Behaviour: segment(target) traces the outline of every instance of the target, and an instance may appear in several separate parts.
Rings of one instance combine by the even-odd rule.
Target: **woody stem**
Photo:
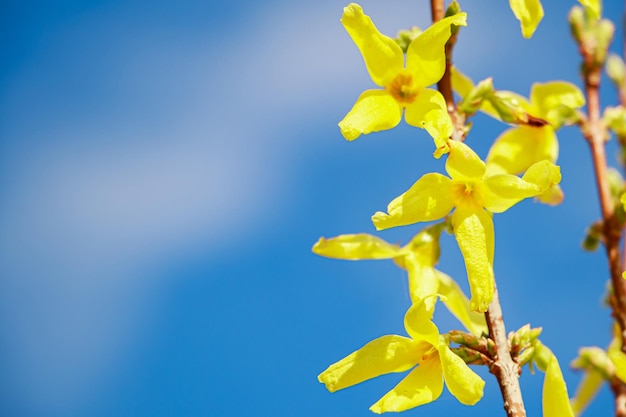
[[[451,117],[454,128],[452,136],[453,140],[463,141],[465,136],[464,127],[465,120],[463,116],[456,111],[456,104],[454,100],[451,78],[452,56],[453,47],[456,41],[456,33],[448,41],[445,46],[445,56],[446,60],[445,71],[441,79],[437,84],[438,89],[444,98],[448,113]],[[431,0],[431,14],[433,23],[443,19],[445,15],[444,0]]]
[[[496,349],[496,356],[490,368],[490,372],[494,374],[499,384],[504,403],[504,407],[507,417],[526,417],[526,413],[519,383],[519,375],[521,371],[519,365],[512,359],[497,288],[494,290],[494,297],[485,315],[489,331],[489,337],[494,341]]]

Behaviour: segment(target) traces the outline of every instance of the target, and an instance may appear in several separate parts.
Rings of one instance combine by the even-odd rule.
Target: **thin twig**
[[[465,131],[464,126],[465,122],[464,117],[457,112],[456,104],[454,98],[451,79],[452,53],[456,40],[457,35],[454,33],[445,45],[445,52],[446,64],[444,73],[441,79],[437,84],[438,89],[444,98],[448,113],[451,117],[454,128],[452,136],[453,140],[464,141]],[[431,0],[431,15],[433,23],[443,19],[445,15],[444,0]]]
[[[602,66],[594,62],[593,47],[582,42],[579,49],[583,59],[583,68],[582,72],[587,103],[587,118],[583,125],[582,132],[590,147],[601,209],[603,225],[603,234],[613,292],[609,295],[609,303],[612,309],[612,315],[619,325],[622,350],[626,352],[626,282],[622,277],[623,266],[620,257],[620,242],[623,230],[615,216],[614,201],[610,188],[605,147],[606,128],[602,125],[599,92],[601,77]],[[626,417],[626,385],[616,377],[610,384],[615,397],[615,417]]]
[[[615,417],[626,417],[626,386],[618,377],[614,377],[610,384],[611,390],[613,391],[615,399]]]
[[[489,331],[490,338],[495,342],[496,352],[496,359],[490,367],[490,372],[495,375],[499,384],[504,403],[504,408],[508,417],[525,417],[526,413],[519,383],[519,375],[521,371],[519,365],[512,359],[497,288],[494,290],[494,297],[485,314]]]
[[[608,168],[605,149],[605,129],[600,118],[600,110],[599,89],[601,74],[599,69],[583,71],[583,75],[587,102],[587,119],[583,131],[585,137],[590,145],[603,222],[603,233],[613,291],[610,301],[614,317],[619,324],[623,351],[626,347],[626,281],[621,277],[623,269],[620,257],[620,242],[622,230],[615,216],[612,196],[608,179]],[[588,59],[583,48],[583,59]]]

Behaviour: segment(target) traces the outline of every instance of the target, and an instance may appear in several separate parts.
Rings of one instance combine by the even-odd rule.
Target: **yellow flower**
[[[556,163],[559,148],[556,132],[562,125],[572,123],[577,117],[577,109],[586,103],[581,91],[573,84],[560,81],[536,83],[532,86],[529,100],[518,94],[508,91],[496,91],[497,99],[505,98],[523,118],[540,123],[526,123],[521,119],[520,124],[505,131],[494,141],[486,160],[488,174],[505,173],[516,175],[522,173],[535,162],[546,160]],[[452,79],[454,90],[465,98],[474,87],[472,80],[457,69],[452,69]],[[541,202],[552,205],[559,204],[563,199],[563,192],[557,184],[538,197]],[[494,118],[501,119],[500,114],[489,100],[493,100],[494,96],[482,102],[480,110]]]
[[[493,265],[494,239],[493,222],[489,211],[495,213],[503,212],[523,199],[540,195],[549,189],[552,185],[561,182],[560,168],[546,160],[535,163],[529,168],[521,179],[509,174],[488,175],[483,161],[465,144],[457,141],[449,141],[450,151],[446,164],[446,170],[451,178],[437,173],[430,173],[423,176],[407,191],[390,202],[387,208],[388,213],[376,212],[371,219],[378,230],[421,222],[434,221],[442,218],[455,208],[451,219],[456,239],[464,258],[471,291],[470,309],[480,312],[485,312],[493,297],[494,287]]]
[[[444,145],[452,133],[453,129],[443,96],[437,91],[425,88],[439,81],[445,70],[445,45],[451,34],[451,25],[466,26],[466,13],[460,13],[437,22],[419,35],[409,44],[406,55],[406,65],[403,51],[394,40],[380,33],[369,16],[364,14],[360,5],[352,3],[345,8],[341,21],[363,56],[367,69],[374,83],[383,88],[382,90],[367,90],[361,94],[354,106],[339,124],[341,132],[346,139],[351,141],[364,134],[393,128],[400,123],[404,108],[406,121],[410,125],[426,129],[434,139],[437,149]]]
[[[424,303],[411,305],[405,316],[404,323],[410,338],[397,335],[388,335],[377,338],[328,368],[317,377],[330,392],[340,390],[387,373],[402,372],[413,368],[406,377],[372,406],[370,410],[376,413],[405,410],[434,401],[441,395],[445,381],[449,391],[464,405],[473,405],[481,399],[483,394],[484,381],[467,366],[465,362],[450,350],[446,337],[439,334],[437,327],[431,320],[433,311]]]
[[[509,0],[510,6],[515,16],[520,22],[522,33],[525,38],[531,38],[544,15],[544,12],[540,0]]]
[[[541,126],[527,125],[516,126],[506,131],[494,142],[486,161],[490,168],[513,174],[522,172],[535,162],[545,159],[555,163],[558,156],[558,143],[555,131],[574,117],[578,108],[585,104],[584,96],[575,85],[560,81],[533,84],[530,95],[530,103],[520,96],[515,97],[526,112],[536,118],[545,120],[549,123]]]
[[[441,229],[440,224],[418,233],[405,247],[390,244],[380,238],[367,234],[355,234],[341,235],[330,239],[320,238],[313,248],[313,252],[319,255],[337,259],[355,260],[376,259],[393,259],[397,265],[408,271],[409,281],[409,292],[413,303],[428,302],[435,301],[432,295],[439,294],[444,304],[448,309],[473,335],[480,336],[487,331],[484,315],[471,311],[469,307],[469,301],[457,283],[450,277],[444,273],[435,269],[439,256],[439,234]]]
[[[575,85],[560,81],[553,82],[533,84],[530,95],[530,103],[520,96],[516,98],[527,113],[536,118],[545,120],[549,124],[541,125],[519,125],[511,128],[502,133],[494,142],[486,159],[488,173],[507,173],[516,175],[524,171],[534,163],[542,160],[546,160],[555,163],[558,157],[558,140],[555,131],[575,117],[576,109],[585,104],[584,96]],[[538,197],[541,202],[552,205],[560,204],[563,199],[563,193],[560,186],[556,185]]]

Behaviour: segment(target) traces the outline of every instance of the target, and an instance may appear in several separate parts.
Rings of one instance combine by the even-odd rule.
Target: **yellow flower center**
[[[421,362],[425,361],[433,357],[434,355],[439,353],[435,346],[431,346],[421,357]]]
[[[452,187],[455,206],[470,206],[478,208],[485,207],[481,193],[482,184],[477,182],[469,181],[464,181],[462,182],[454,182]]]
[[[419,93],[419,87],[414,83],[412,75],[402,72],[395,77],[386,87],[386,89],[400,104],[408,104],[413,102]]]

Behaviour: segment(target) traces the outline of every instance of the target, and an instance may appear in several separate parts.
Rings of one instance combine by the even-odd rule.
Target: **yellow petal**
[[[561,177],[559,167],[546,160],[535,163],[529,168],[521,179],[515,176],[507,174],[502,174],[494,175],[485,179],[484,183],[491,193],[485,193],[483,199],[485,208],[495,213],[503,212],[523,199],[541,195],[549,191],[551,187],[560,182]]]
[[[570,401],[573,413],[577,416],[581,414],[595,397],[602,385],[605,381],[603,377],[600,373],[593,370],[586,371],[579,384],[574,398]]]
[[[439,281],[437,277],[436,272],[429,259],[423,255],[412,253],[403,258],[405,267],[407,269],[409,278],[409,292],[413,303],[419,303],[427,297],[438,293],[439,287]]]
[[[484,182],[487,187],[491,192],[489,193],[484,193],[483,197],[484,207],[494,213],[500,213],[505,211],[525,198],[533,197],[542,194],[545,190],[540,189],[536,184],[527,182],[518,177],[508,174],[499,174],[487,178]]]
[[[542,20],[544,13],[540,0],[509,0],[510,6],[515,16],[520,22],[522,33],[525,38],[531,38],[540,21]]]
[[[484,314],[477,313],[471,310],[469,301],[458,284],[452,278],[440,271],[436,271],[439,282],[438,292],[442,297],[442,302],[455,317],[465,326],[468,331],[477,336],[488,333]]]
[[[549,361],[545,374],[542,399],[543,417],[574,417],[570,403],[566,385],[556,356],[552,355]]]
[[[539,112],[533,116],[540,117],[548,121],[554,129],[558,129],[562,124],[570,119],[576,114],[576,110],[585,104],[585,99],[580,89],[573,84],[561,81],[555,81],[546,83],[536,83],[531,87],[530,100],[532,104]]]
[[[436,173],[430,173],[423,176],[407,191],[390,202],[387,208],[387,213],[379,212],[375,213],[372,217],[372,221],[377,230],[387,229],[393,227],[440,219],[449,213],[453,207],[451,180],[443,175]]]
[[[544,160],[535,163],[528,168],[522,177],[524,181],[535,184],[543,192],[547,191],[554,185],[560,183],[561,179],[560,167],[555,165],[549,161]]]
[[[494,236],[493,223],[490,215],[484,210],[473,210],[458,206],[452,216],[452,222],[456,239],[463,256],[467,272],[471,294],[470,309],[477,312],[485,312],[493,298],[495,286],[493,268]]]
[[[602,5],[601,0],[579,0],[579,1],[591,15],[592,19],[599,19],[601,15],[602,7]]]
[[[470,92],[474,87],[474,84],[470,77],[459,71],[457,67],[453,66],[451,68],[451,77],[452,85],[454,90],[461,98],[465,98]]]
[[[465,405],[475,405],[483,396],[484,380],[469,368],[461,358],[455,355],[447,346],[443,345],[438,348],[442,365],[445,383],[447,387],[454,397],[460,402]]]
[[[323,383],[330,392],[336,391],[384,374],[404,371],[414,366],[418,363],[428,346],[408,338],[396,335],[387,335],[376,339],[368,343],[360,349],[354,352],[343,359],[333,364],[318,376],[318,380]]]
[[[416,127],[423,128],[433,137],[436,148],[440,148],[445,146],[453,132],[454,128],[446,106],[445,100],[442,95],[438,91],[430,89],[424,89],[416,98],[414,102],[410,104],[406,107],[405,119],[408,124]]]
[[[437,297],[434,295],[424,299],[417,303],[412,304],[405,314],[404,321],[405,328],[413,340],[420,341],[424,341],[433,346],[437,346],[439,343],[439,332],[437,326],[432,322],[432,318]]]
[[[407,69],[411,73],[419,77],[419,83],[425,87],[433,84],[439,81],[443,76],[445,69],[445,45],[451,34],[451,25],[466,26],[466,13],[459,13],[443,19],[437,22],[416,37],[409,45],[407,51]]]
[[[367,234],[347,234],[328,239],[320,238],[313,247],[313,252],[319,255],[331,258],[352,260],[371,259],[389,259],[410,252],[407,250],[403,250],[397,245],[392,245],[377,237]]]
[[[341,21],[347,31],[359,49],[363,57],[370,76],[375,83],[380,86],[384,86],[402,70],[404,66],[404,55],[401,48],[397,45],[395,41],[379,32],[369,16],[365,15],[361,7],[357,4],[351,2],[344,10]]]
[[[429,403],[440,397],[444,386],[441,364],[439,356],[436,352],[432,357],[422,363],[413,370],[390,391],[372,406],[370,410],[378,414],[386,412],[397,412],[407,410],[417,406]]]
[[[552,127],[547,125],[542,127],[537,127],[522,125],[507,130],[496,139],[492,146],[486,159],[487,169],[487,173],[503,172],[516,175],[525,171],[534,163],[545,159],[555,163],[558,156],[558,141],[555,133]]]
[[[346,140],[351,141],[357,138],[362,134],[367,134],[373,132],[390,129],[398,125],[401,120],[402,114],[402,109],[393,97],[384,90],[367,90],[361,94],[357,101],[351,110],[339,124],[340,129],[342,134]]]
[[[465,143],[456,141],[449,141],[450,151],[445,168],[451,178],[456,180],[475,179],[481,179],[485,173],[485,165],[475,152],[467,145]]]

